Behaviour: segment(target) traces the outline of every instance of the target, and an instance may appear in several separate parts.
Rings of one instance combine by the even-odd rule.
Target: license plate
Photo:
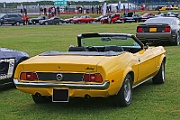
[[[150,32],[156,32],[157,30],[157,28],[150,28]]]
[[[69,90],[67,89],[53,89],[52,103],[53,102],[69,102]]]

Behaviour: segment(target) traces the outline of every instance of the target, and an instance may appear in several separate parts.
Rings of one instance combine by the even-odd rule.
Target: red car
[[[144,13],[141,17],[141,21],[144,22],[147,20],[147,19],[156,17],[156,15],[152,13]]]
[[[110,23],[118,23],[118,22],[122,23],[123,22],[120,18],[120,14],[110,14],[112,15],[108,15],[108,16],[101,19],[100,22],[100,23],[104,23],[102,24],[107,23],[107,24]]]
[[[73,19],[73,22],[74,24],[79,23],[77,24],[86,23],[93,23],[94,22],[94,18],[90,16],[86,15],[83,16],[82,16],[79,18]]]
[[[73,23],[73,19],[76,19],[80,17],[78,16],[73,16],[75,17],[65,19],[65,22],[68,23]]]

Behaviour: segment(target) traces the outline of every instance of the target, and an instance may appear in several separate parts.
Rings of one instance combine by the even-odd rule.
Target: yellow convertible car
[[[120,33],[85,33],[77,36],[78,46],[69,46],[68,51],[69,52],[50,51],[42,53],[23,62],[18,65],[14,77],[14,82],[16,86],[19,90],[32,95],[33,101],[36,103],[45,103],[50,101],[53,102],[68,102],[72,98],[76,97],[85,98],[95,98],[99,97],[104,98],[111,98],[113,104],[117,106],[127,106],[131,104],[132,98],[132,89],[148,80],[152,80],[153,84],[161,84],[165,82],[165,72],[166,52],[162,46],[154,47],[144,46],[139,39],[132,34]]]

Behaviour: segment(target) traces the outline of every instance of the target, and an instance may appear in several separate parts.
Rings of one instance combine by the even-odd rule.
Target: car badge
[[[58,79],[59,81],[63,79],[63,75],[61,74],[57,74],[56,77],[57,81]]]

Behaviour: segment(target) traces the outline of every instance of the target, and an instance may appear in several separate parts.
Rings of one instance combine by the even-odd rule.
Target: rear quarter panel
[[[105,81],[110,81],[110,88],[109,86],[108,91],[109,95],[113,95],[117,94],[123,83],[124,79],[128,73],[132,71],[134,74],[138,74],[138,66],[135,65],[137,61],[136,57],[129,53],[123,53],[125,54],[121,54],[121,55],[107,58],[98,64],[97,69],[97,71],[101,72],[103,76]],[[104,74],[101,70],[105,71]],[[103,69],[101,67],[102,65]]]

